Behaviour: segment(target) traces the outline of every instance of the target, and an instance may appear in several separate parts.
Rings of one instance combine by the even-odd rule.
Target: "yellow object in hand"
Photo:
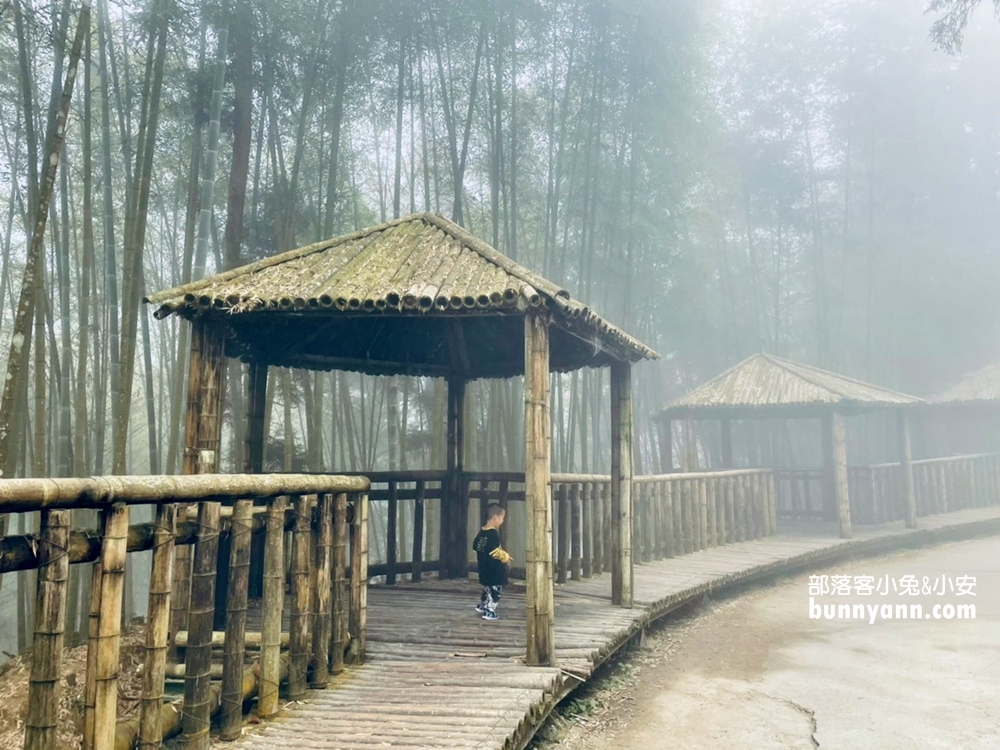
[[[509,553],[508,553],[503,549],[499,547],[495,549],[490,553],[491,557],[505,564],[509,564],[512,558]]]

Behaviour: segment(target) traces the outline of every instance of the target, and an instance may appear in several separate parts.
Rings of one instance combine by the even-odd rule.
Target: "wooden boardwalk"
[[[611,606],[608,574],[556,587],[556,637],[558,668],[532,668],[523,664],[525,637],[523,588],[514,586],[504,592],[500,621],[484,622],[474,610],[480,589],[473,582],[431,580],[417,585],[373,586],[369,589],[368,662],[333,679],[328,690],[311,691],[305,700],[286,707],[276,719],[249,730],[237,744],[247,748],[369,749],[380,746],[406,750],[437,747],[523,749],[554,706],[650,622],[708,592],[728,588],[779,573],[854,555],[876,554],[894,548],[1000,532],[1000,507],[992,506],[921,518],[919,530],[905,530],[901,524],[856,528],[853,540],[839,540],[830,529],[782,528],[780,535],[635,566],[635,608],[624,610]]]

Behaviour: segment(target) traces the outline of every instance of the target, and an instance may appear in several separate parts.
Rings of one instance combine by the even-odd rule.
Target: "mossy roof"
[[[755,416],[808,416],[834,408],[847,413],[867,410],[908,406],[921,403],[921,399],[811,366],[767,354],[755,354],[691,391],[669,405],[659,416],[702,417],[710,418],[715,415],[751,418]]]
[[[655,351],[607,321],[566,290],[508,258],[457,225],[435,214],[417,214],[297,249],[191,283],[149,295],[145,301],[157,307],[155,317],[213,315],[225,320],[232,332],[229,354],[281,366],[354,370],[376,374],[459,375],[470,378],[511,376],[523,372],[523,316],[532,309],[550,317],[552,370],[561,371],[659,357]]]

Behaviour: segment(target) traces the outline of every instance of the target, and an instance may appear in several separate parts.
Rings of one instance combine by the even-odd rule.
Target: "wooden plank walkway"
[[[277,718],[250,730],[235,744],[248,748],[368,749],[378,746],[407,750],[437,747],[523,749],[555,704],[653,620],[710,592],[799,568],[853,555],[874,554],[900,547],[1000,532],[1000,507],[986,507],[921,518],[919,530],[905,530],[901,524],[856,528],[853,540],[836,539],[831,528],[783,528],[778,536],[714,548],[672,559],[635,566],[635,608],[626,611],[610,604],[610,577],[606,575],[556,586],[556,652],[559,668],[530,668],[523,663],[525,636],[523,587],[512,586],[503,593],[500,621],[485,622],[474,610],[480,588],[471,582],[430,580],[417,585],[373,586],[369,589],[368,636],[369,662],[333,679],[328,690],[310,692],[304,701],[286,707]]]

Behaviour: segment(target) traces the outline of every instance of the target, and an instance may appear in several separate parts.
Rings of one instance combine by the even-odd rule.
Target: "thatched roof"
[[[920,403],[920,399],[810,366],[766,354],[755,354],[673,402],[660,416],[688,416],[693,417],[734,416],[748,418],[756,416],[811,416],[834,407],[844,412],[905,406]]]
[[[967,375],[956,384],[942,394],[929,399],[929,403],[947,405],[978,404],[983,405],[991,402],[1000,403],[1000,363],[994,363]]]
[[[523,372],[523,314],[530,309],[544,309],[551,317],[553,371],[659,357],[656,352],[608,322],[563,289],[513,261],[452,222],[432,214],[417,214],[281,254],[202,280],[150,295],[146,301],[157,306],[156,316],[209,314],[223,316],[234,334],[228,352],[282,366],[354,370],[378,374],[462,375],[469,378],[506,377]]]

